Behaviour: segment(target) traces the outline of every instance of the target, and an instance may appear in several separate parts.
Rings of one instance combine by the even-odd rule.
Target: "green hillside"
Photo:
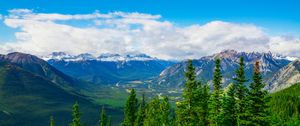
[[[80,110],[85,113],[82,114],[82,120],[89,125],[93,125],[97,123],[98,118],[100,115],[100,107],[86,100],[82,97],[69,92],[64,89],[40,76],[31,73],[17,66],[7,63],[1,62],[0,67],[0,120],[7,120],[6,122],[1,121],[0,125],[7,125],[30,126],[38,126],[42,124],[48,124],[50,115],[53,115],[56,121],[56,125],[67,125],[71,120],[71,108],[75,101],[78,101],[80,105]],[[108,113],[112,115],[120,115],[120,112],[109,109]]]
[[[297,126],[300,125],[300,83],[298,83],[288,88],[275,93],[271,94],[271,101],[270,103],[273,121],[276,123],[273,125],[293,125]]]

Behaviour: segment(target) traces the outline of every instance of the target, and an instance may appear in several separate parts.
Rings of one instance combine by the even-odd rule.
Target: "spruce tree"
[[[73,105],[72,115],[73,119],[71,123],[70,122],[69,126],[82,126],[80,119],[79,106],[78,102],[74,102],[76,103]]]
[[[169,126],[171,125],[170,112],[171,112],[170,107],[171,109],[170,104],[167,97],[163,97],[161,100],[158,96],[155,96],[146,106],[146,114],[145,118],[144,123],[145,126]]]
[[[200,125],[204,126],[208,126],[209,125],[209,121],[208,117],[209,113],[209,104],[210,94],[209,90],[210,91],[208,83],[206,84],[201,88],[199,89],[203,90],[201,92],[200,98],[199,96],[200,106],[199,116],[200,120],[199,118],[200,122]]]
[[[136,122],[136,124],[134,125],[139,126],[143,126],[145,117],[145,108],[146,104],[145,99],[145,95],[143,92],[142,96],[142,100],[140,104],[137,117]]]
[[[103,105],[100,119],[99,126],[107,126],[107,118],[104,107]]]
[[[213,90],[212,95],[210,101],[210,124],[213,125],[219,125],[221,119],[220,118],[222,107],[222,84],[221,86],[222,82],[221,67],[221,59],[217,58],[215,62],[215,65],[213,79]]]
[[[54,126],[54,119],[52,115],[50,118],[50,126]]]
[[[244,58],[242,57],[240,57],[239,68],[235,71],[236,75],[236,77],[234,79],[235,83],[236,97],[237,97],[236,104],[237,109],[236,110],[238,125],[239,125],[247,124],[247,118],[245,116],[245,109],[248,102],[246,96],[247,98],[247,94],[248,90],[245,85],[245,84],[247,81],[245,74],[244,65]]]
[[[200,86],[197,85],[195,69],[192,63],[192,59],[187,62],[187,66],[185,74],[185,78],[186,82],[184,87],[183,96],[183,100],[178,102],[177,103],[177,108],[176,112],[177,118],[177,122],[182,125],[189,125],[198,124],[199,122],[199,94],[200,89],[197,88],[201,88],[201,83]]]
[[[270,124],[270,119],[268,102],[269,100],[268,93],[267,91],[263,89],[265,85],[262,81],[262,77],[260,73],[260,69],[259,62],[257,61],[254,66],[253,78],[253,82],[250,85],[250,90],[248,96],[249,103],[246,112],[246,114],[249,120],[247,124],[245,125],[254,126],[269,126]]]
[[[208,83],[204,85],[203,86],[199,80],[197,87],[194,93],[195,98],[195,102],[196,101],[194,106],[192,110],[196,112],[198,118],[195,125],[198,125],[205,126],[209,124],[208,116],[209,114],[209,109],[208,107],[210,95],[209,90],[210,90],[209,87]]]
[[[159,109],[160,107],[160,100],[158,96],[155,96],[155,97],[151,99],[152,100],[148,102],[146,106],[146,115],[144,121],[144,125],[147,126],[156,125],[160,125],[161,123],[159,119],[161,115],[159,115],[160,111]]]
[[[126,103],[126,104],[124,112],[124,119],[122,125],[125,126],[134,126],[137,114],[138,105],[138,101],[136,97],[136,93],[134,89],[131,89],[129,98],[128,99]]]
[[[170,118],[171,107],[169,101],[168,97],[163,97],[163,98],[160,103],[160,113],[161,111],[160,115],[161,117],[160,121],[161,119],[161,124],[164,126],[169,126],[171,121]]]
[[[233,84],[229,84],[226,91],[224,98],[223,96],[222,111],[222,116],[221,114],[222,124],[220,125],[225,126],[236,126],[237,124],[236,106],[235,91],[235,86]]]

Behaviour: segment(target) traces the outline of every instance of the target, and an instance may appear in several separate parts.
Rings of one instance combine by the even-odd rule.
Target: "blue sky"
[[[7,10],[18,8],[34,9],[36,11],[46,13],[62,13],[67,14],[90,13],[96,10],[103,12],[121,11],[128,12],[136,12],[162,15],[164,19],[176,22],[180,25],[183,25],[193,23],[203,23],[214,20],[220,20],[234,22],[239,22],[252,23],[271,29],[270,32],[276,34],[276,32],[283,33],[287,33],[300,34],[300,18],[299,14],[300,10],[300,1],[296,0],[171,0],[159,0],[155,1],[151,0],[71,0],[18,0],[4,0],[0,2],[0,10],[1,14],[7,14]]]
[[[56,13],[64,15],[68,14],[72,15],[81,14],[89,14],[93,13],[97,10],[101,13],[106,14],[112,12],[125,12],[132,13],[134,12],[152,15],[161,15],[161,18],[155,19],[162,22],[165,21],[171,22],[175,27],[188,27],[196,24],[204,26],[210,22],[217,21],[227,22],[235,24],[245,24],[254,25],[259,28],[261,28],[264,33],[273,36],[290,36],[299,37],[300,33],[300,18],[299,14],[300,6],[300,1],[294,0],[217,0],[156,0],[158,1],[150,0],[71,0],[21,0],[2,0],[0,3],[0,14],[3,18],[0,23],[0,43],[11,41],[16,41],[15,33],[25,27],[14,28],[5,24],[4,17],[10,14],[8,11],[14,9],[26,9],[33,10],[34,14],[42,13],[47,14]],[[85,24],[86,21],[75,21],[70,20],[66,21],[60,21],[67,25],[81,27],[81,24]],[[22,31],[25,33],[29,31]]]

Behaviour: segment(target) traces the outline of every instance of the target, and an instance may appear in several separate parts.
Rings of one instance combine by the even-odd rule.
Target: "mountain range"
[[[72,55],[62,52],[55,52],[47,56],[42,58],[50,64],[59,70],[75,78],[85,80],[94,83],[104,84],[108,84],[123,83],[131,81],[142,81],[150,79],[155,77],[159,75],[161,71],[175,63],[174,61],[163,60],[151,57],[145,54],[129,54],[125,55],[115,54],[103,54],[97,57],[92,56],[92,55],[87,53],[78,55]]]
[[[209,82],[212,80],[213,76],[214,62],[216,58],[221,58],[221,69],[223,76],[224,88],[228,83],[232,82],[233,78],[235,74],[235,70],[239,67],[239,58],[242,57],[244,58],[245,68],[245,73],[248,80],[251,80],[253,68],[254,61],[259,61],[261,65],[261,69],[263,77],[267,80],[267,79],[272,77],[276,72],[287,65],[294,60],[294,58],[277,55],[273,54],[270,52],[266,53],[252,52],[249,53],[245,52],[238,52],[234,50],[226,50],[219,53],[214,54],[210,56],[205,56],[199,59],[192,59],[194,67],[195,65],[196,71],[197,79],[203,82]],[[161,74],[153,81],[155,85],[156,84],[161,87],[182,87],[185,81],[184,76],[184,72],[186,67],[187,61],[183,61],[175,64],[161,72]]]
[[[45,60],[54,67],[72,77],[94,83],[103,84],[123,84],[133,83],[133,81],[149,82],[154,87],[160,87],[175,88],[182,87],[185,81],[184,78],[184,73],[187,61],[171,61],[154,58],[145,54],[127,54],[123,55],[117,54],[102,54],[97,57],[87,53],[76,55],[72,55],[62,52],[55,52],[43,58]],[[239,58],[243,56],[245,64],[245,73],[249,81],[252,78],[253,64],[256,60],[261,63],[261,69],[264,80],[267,85],[266,90],[275,91],[277,87],[286,87],[300,80],[295,72],[286,73],[285,77],[277,78],[283,73],[284,69],[289,69],[289,71],[295,71],[298,65],[296,59],[298,58],[284,56],[268,52],[264,53],[256,52],[238,52],[234,50],[225,50],[223,51],[209,56],[205,56],[198,59],[193,59],[193,63],[196,69],[197,78],[203,82],[211,82],[213,74],[214,62],[216,58],[220,58],[222,62],[221,65],[223,76],[224,87],[231,82],[235,74],[234,72],[238,67]],[[288,79],[292,77],[295,73],[294,81],[288,82]]]
[[[73,78],[61,72],[50,65],[45,61],[35,56],[21,53],[12,53],[5,55],[0,55],[0,121],[0,125],[36,126],[40,126],[42,124],[48,124],[50,116],[54,116],[57,125],[67,125],[71,119],[71,109],[76,100],[80,104],[80,108],[89,114],[82,114],[82,120],[89,121],[88,125],[92,125],[96,124],[99,115],[98,111],[100,107],[92,102],[80,91],[85,90],[87,85],[83,82]]]
[[[81,119],[89,125],[95,125],[98,119],[100,105],[107,105],[107,112],[111,114],[116,123],[119,123],[122,116],[122,111],[118,108],[110,107],[114,105],[118,106],[122,105],[127,95],[126,88],[115,86],[109,84],[124,82],[123,85],[129,84],[135,81],[147,82],[147,85],[152,85],[147,93],[154,91],[154,94],[165,93],[169,95],[174,95],[170,99],[175,100],[180,92],[170,93],[174,89],[181,89],[184,83],[184,73],[187,61],[181,61],[177,62],[153,58],[144,54],[132,55],[105,54],[95,57],[90,54],[71,55],[62,52],[54,53],[42,59],[33,55],[15,52],[0,56],[0,125],[37,126],[43,124],[47,124],[51,115],[55,117],[56,125],[67,125],[71,119],[71,111],[72,105],[76,100],[80,105],[80,109],[84,111]],[[239,58],[244,56],[245,66],[245,73],[248,80],[251,80],[254,61],[259,61],[261,64],[261,69],[266,85],[266,89],[272,92],[277,92],[291,86],[300,81],[300,63],[299,59],[269,53],[248,52],[239,52],[232,50],[226,50],[219,53],[192,60],[196,70],[197,78],[203,82],[210,82],[212,78],[215,58],[220,58],[222,61],[221,65],[224,87],[231,82],[234,76],[234,72],[238,67]],[[162,88],[167,90],[155,90],[156,86],[158,89]],[[143,87],[142,91],[150,87]]]

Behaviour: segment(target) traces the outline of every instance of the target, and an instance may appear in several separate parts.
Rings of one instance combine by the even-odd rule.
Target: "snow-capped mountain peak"
[[[90,60],[96,60],[96,59],[93,55],[86,53],[81,54],[77,55],[73,55],[63,52],[54,52],[50,54],[50,55],[42,57],[41,58],[47,61],[50,60],[58,60],[71,61],[75,61]]]
[[[82,53],[84,54],[80,54],[76,56],[75,57],[76,60],[74,61],[88,60],[97,60],[95,59],[97,58],[92,55],[88,53]]]
[[[64,52],[54,52],[49,55],[41,58],[47,61],[50,60],[56,60],[73,61],[85,61],[89,60],[106,61],[138,61],[153,60],[157,60],[157,58],[154,58],[145,54],[140,53],[138,54],[124,54],[124,55],[109,53],[104,53],[96,57],[91,54],[87,53],[80,54],[78,55],[74,55],[68,54]]]
[[[125,60],[125,58],[119,54],[105,53],[103,54],[102,54],[96,58],[98,59],[96,60],[105,61],[121,61]]]
[[[280,60],[284,60],[293,61],[299,59],[295,57],[284,56],[279,54],[273,53],[269,51],[270,52],[238,52],[234,50],[225,50],[219,53],[214,54],[211,56],[207,56],[202,58],[211,59],[219,58],[224,59],[230,59],[236,61],[238,61],[240,57],[242,57],[247,58],[243,60],[252,60],[256,59],[257,60],[262,58],[273,59]]]
[[[61,60],[72,59],[75,57],[72,55],[68,54],[64,52],[54,52],[52,53],[47,56],[40,57],[45,60],[46,60],[46,61],[51,59],[56,60]]]
[[[97,60],[106,61],[139,61],[152,60],[156,60],[156,58],[154,58],[145,54],[127,54],[123,55],[117,54],[101,54],[98,58]]]

